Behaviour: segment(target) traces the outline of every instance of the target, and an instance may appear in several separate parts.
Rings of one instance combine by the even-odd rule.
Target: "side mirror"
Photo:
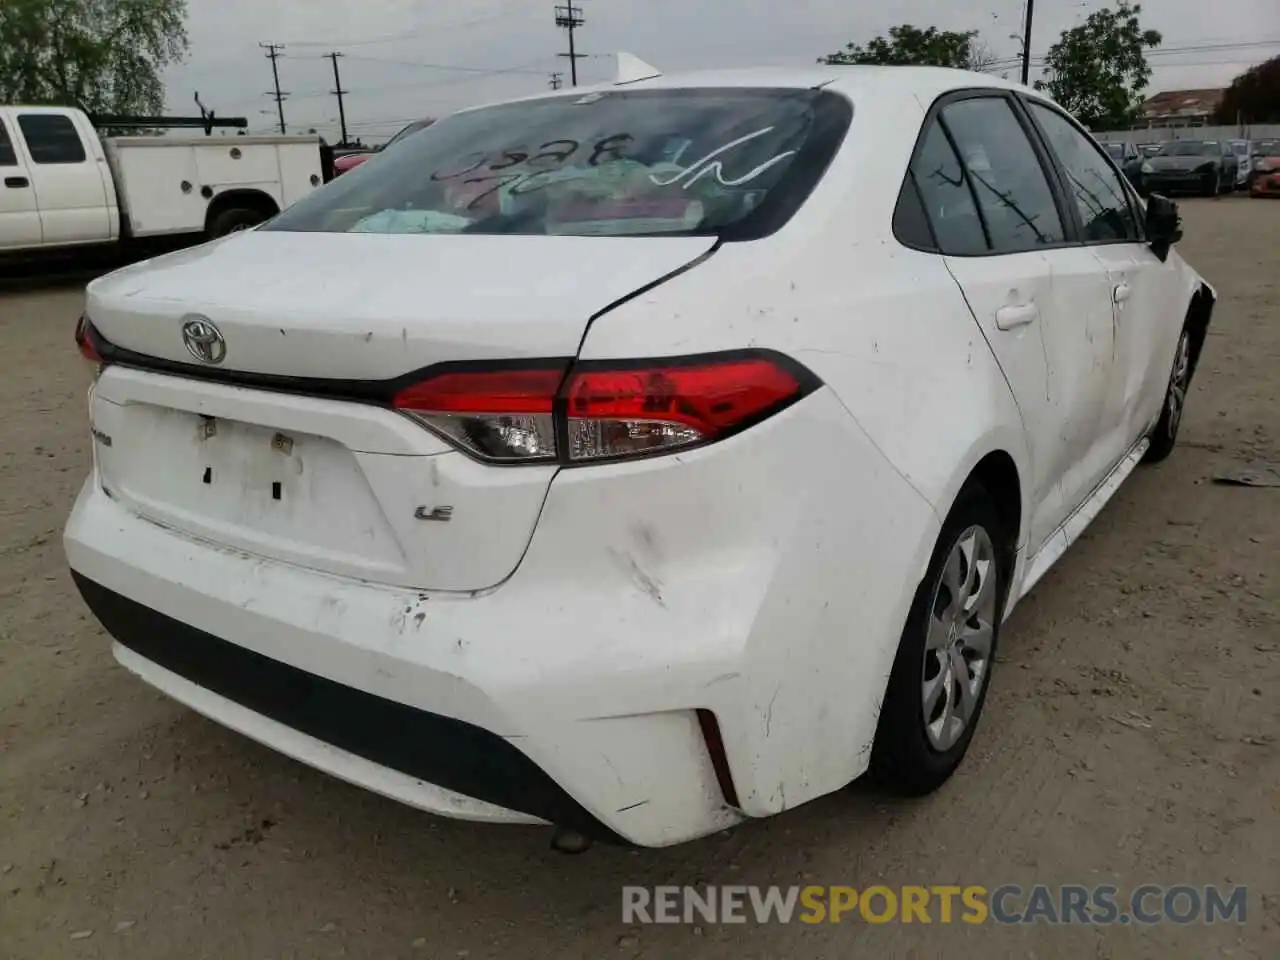
[[[1162,194],[1154,193],[1148,197],[1146,212],[1146,232],[1152,250],[1162,261],[1167,259],[1171,247],[1182,239],[1183,235],[1181,220],[1177,203]]]

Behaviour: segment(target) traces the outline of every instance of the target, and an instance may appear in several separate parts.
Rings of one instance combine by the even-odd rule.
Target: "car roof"
[[[887,92],[897,96],[914,94],[925,104],[951,90],[974,88],[1015,89],[1044,100],[1050,98],[1030,88],[992,75],[948,68],[904,66],[839,65],[817,65],[801,67],[769,67],[692,71],[658,75],[644,79],[619,83],[607,82],[496,102],[509,103],[573,97],[631,89],[673,89],[766,87],[805,89],[823,88],[838,91],[853,99]],[[491,103],[464,108],[463,112],[497,104]]]

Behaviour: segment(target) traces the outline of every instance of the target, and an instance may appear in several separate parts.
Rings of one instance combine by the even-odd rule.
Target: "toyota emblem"
[[[214,365],[222,362],[226,354],[226,343],[221,333],[211,320],[201,315],[189,315],[183,318],[182,331],[183,339],[190,355],[202,363]]]

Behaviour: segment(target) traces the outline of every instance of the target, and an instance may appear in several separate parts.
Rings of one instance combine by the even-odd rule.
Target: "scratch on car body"
[[[738,672],[731,672],[718,675],[704,685],[704,690],[721,683],[736,679],[742,675]]]
[[[649,596],[660,606],[666,607],[663,599],[661,582],[652,576],[643,569],[629,551],[619,551],[610,547],[608,552],[617,564],[622,567],[624,571],[640,590]]]
[[[772,718],[774,706],[782,687],[781,682],[775,689],[766,708],[765,717],[765,736],[767,740],[771,733]]]

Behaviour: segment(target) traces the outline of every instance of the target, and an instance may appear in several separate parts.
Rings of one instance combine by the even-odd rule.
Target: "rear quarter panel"
[[[751,698],[767,721],[755,743],[729,744],[736,778],[750,757],[777,782],[755,786],[747,813],[772,812],[836,788],[865,770],[885,685],[912,597],[924,573],[940,523],[976,463],[991,450],[1006,450],[1025,475],[1027,455],[1020,414],[987,343],[941,258],[905,249],[891,235],[892,212],[925,108],[910,95],[873,103],[857,103],[848,140],[808,202],[779,233],[758,241],[724,245],[705,262],[594,320],[580,356],[593,359],[668,356],[756,347],[776,349],[801,361],[825,382],[844,426],[832,428],[821,442],[840,446],[862,466],[819,479],[809,475],[839,462],[822,451],[791,461],[794,520],[773,545],[780,562],[756,608],[751,646],[785,651]],[[886,510],[902,519],[895,528],[881,523]],[[921,507],[930,520],[922,524],[911,504]],[[760,510],[782,509],[780,504],[760,503]]]
[[[1027,455],[1018,408],[981,331],[941,257],[904,248],[891,233],[893,210],[926,107],[909,94],[877,103],[858,103],[846,143],[807,203],[779,233],[754,242],[725,244],[702,264],[598,317],[590,327],[580,356],[587,359],[674,355],[750,347],[773,348],[801,360],[830,386],[862,430],[899,473],[943,517],[974,464],[994,449],[1004,449],[1022,469]]]

